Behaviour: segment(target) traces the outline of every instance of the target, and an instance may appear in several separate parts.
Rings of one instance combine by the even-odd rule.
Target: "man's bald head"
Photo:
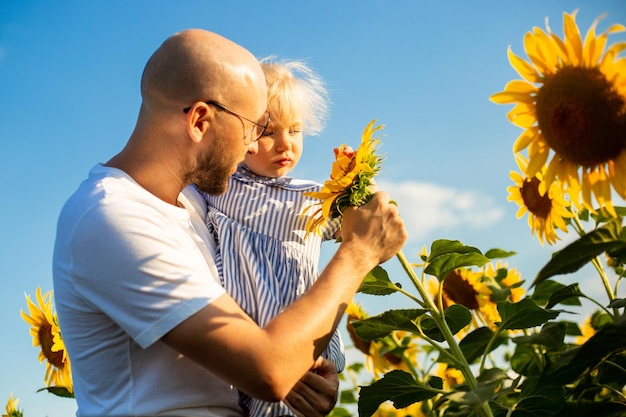
[[[241,46],[217,34],[199,29],[190,29],[175,34],[166,40],[155,52],[147,63],[142,77],[141,88],[144,109],[163,110],[186,107],[197,101],[212,100],[234,103],[244,101],[247,95],[246,90],[250,93],[265,85],[262,71],[257,60],[251,53]]]

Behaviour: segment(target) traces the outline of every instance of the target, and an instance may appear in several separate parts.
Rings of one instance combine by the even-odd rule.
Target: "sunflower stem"
[[[607,277],[600,259],[596,256],[591,262],[597,271],[603,284],[608,297],[610,302],[615,299],[615,295],[611,287],[611,285]],[[576,229],[578,233],[581,237],[585,235],[585,231],[583,226],[578,216],[573,216],[576,224]],[[619,309],[614,309],[614,314],[617,316],[619,313]]]
[[[430,311],[432,317],[438,327],[442,333],[458,365],[467,383],[471,390],[475,389],[478,383],[468,363],[450,329],[445,320],[445,315],[441,314],[429,296],[421,282],[415,274],[402,250],[395,255],[422,298],[423,302]],[[482,415],[488,417],[492,417],[493,415],[487,402],[481,404],[477,411]]]

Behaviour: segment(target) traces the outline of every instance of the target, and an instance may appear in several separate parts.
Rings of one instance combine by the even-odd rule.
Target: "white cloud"
[[[398,204],[409,234],[409,240],[421,239],[434,232],[440,232],[461,226],[469,226],[475,228],[482,228],[492,224],[500,219],[503,215],[503,209],[497,206],[490,197],[474,191],[463,191],[440,186],[435,184],[410,181],[402,182],[394,182],[379,180],[377,184],[378,188],[387,192]]]

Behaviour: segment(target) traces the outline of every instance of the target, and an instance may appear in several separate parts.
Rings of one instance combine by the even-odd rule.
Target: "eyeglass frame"
[[[254,124],[257,128],[258,127],[262,128],[261,132],[256,139],[253,139],[250,143],[256,142],[262,137],[270,123],[271,117],[269,112],[267,111],[263,114],[267,113],[267,120],[265,125],[260,124],[237,113],[231,110],[227,107],[216,101],[212,100],[207,100],[209,101],[204,101],[205,104],[214,106],[223,111]],[[192,106],[185,108],[183,110],[184,113],[188,113]],[[249,132],[252,133],[252,130]]]

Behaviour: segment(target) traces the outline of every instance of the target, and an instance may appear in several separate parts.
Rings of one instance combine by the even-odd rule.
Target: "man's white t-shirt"
[[[62,335],[72,367],[74,389],[80,417],[103,416],[150,416],[154,415],[224,417],[242,416],[235,389],[204,368],[187,359],[160,341],[167,332],[223,294],[214,263],[214,242],[204,224],[206,209],[204,201],[191,186],[182,192],[178,201],[186,208],[177,207],[166,203],[144,189],[123,171],[97,164],[64,206],[59,217],[53,260],[54,298]]]

